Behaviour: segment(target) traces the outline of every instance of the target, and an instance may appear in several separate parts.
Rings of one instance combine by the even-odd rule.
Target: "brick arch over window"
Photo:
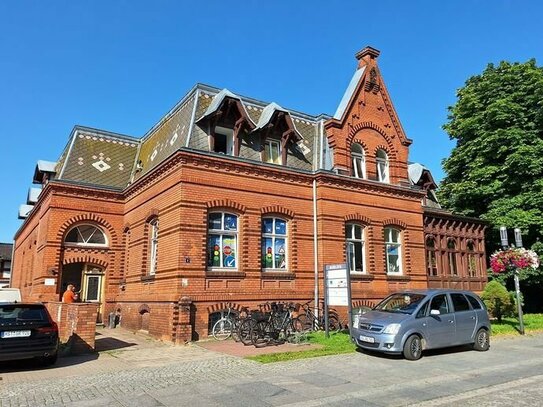
[[[108,264],[105,260],[97,258],[91,255],[85,254],[80,254],[82,255],[75,256],[71,256],[64,259],[62,264],[64,265],[76,263],[87,263],[95,265],[101,267],[105,270],[107,268]]]
[[[229,199],[220,199],[218,200],[208,201],[205,206],[209,209],[227,208],[231,208],[236,210],[240,213],[245,213],[247,208],[243,205],[237,202],[235,202]]]
[[[356,300],[354,301],[353,302],[353,306],[354,308],[363,306],[372,308],[376,305],[376,301],[368,300]]]
[[[147,214],[146,219],[145,217],[145,222],[148,223],[157,218],[158,218],[159,214],[159,213],[158,209],[151,209]]]
[[[109,236],[110,247],[114,246],[118,244],[118,238],[114,228],[111,224],[102,218],[92,213],[78,215],[72,218],[65,222],[59,229],[57,233],[57,239],[63,243],[66,233],[74,226],[85,223],[95,224],[107,230]]]
[[[380,144],[375,148],[373,152],[373,156],[377,157],[377,154],[380,150],[385,152],[387,156],[390,160],[391,156],[391,154],[388,147],[382,144]]]
[[[395,218],[391,218],[383,221],[382,222],[383,227],[389,227],[387,226],[393,227],[397,227],[403,230],[407,229],[407,224],[404,222]]]
[[[358,132],[364,129],[369,128],[378,132],[385,140],[388,146],[387,150],[391,151],[390,152],[390,157],[394,159],[396,158],[396,151],[394,147],[394,144],[391,137],[381,128],[373,122],[362,122],[350,128],[349,134],[346,141],[348,146],[351,146],[353,139]]]
[[[367,217],[363,215],[358,213],[353,213],[355,214],[350,214],[345,216],[344,219],[345,222],[355,222],[368,226],[371,224],[371,220]]]
[[[147,304],[143,304],[139,306],[138,311],[139,314],[148,313],[150,313],[150,308]]]
[[[357,144],[361,146],[365,154],[366,153],[370,150],[369,149],[365,142],[364,142],[359,138],[357,137],[353,139],[350,139],[350,141],[348,145],[349,151],[352,151],[352,146],[353,144]]]
[[[239,304],[232,302],[219,302],[221,303],[214,304],[208,307],[207,306],[207,311],[208,315],[221,311],[228,309],[229,306],[231,306],[232,310],[238,312],[240,312],[243,306]]]
[[[261,214],[264,215],[272,215],[274,214],[283,215],[291,219],[294,218],[294,212],[289,209],[283,207],[278,205],[272,205],[261,209]]]

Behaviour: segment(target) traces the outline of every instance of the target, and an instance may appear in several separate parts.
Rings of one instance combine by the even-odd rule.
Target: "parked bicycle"
[[[303,304],[300,304],[300,311],[298,318],[302,324],[304,330],[315,331],[320,330],[324,330],[326,325],[325,320],[324,309],[311,307],[310,305],[312,302],[311,300]],[[334,332],[341,330],[342,326],[339,315],[335,309],[331,308],[329,309],[328,326],[328,330]]]
[[[302,331],[303,327],[301,321],[292,315],[296,308],[294,304],[271,303],[271,311],[267,317],[258,321],[252,325],[250,333],[252,344],[256,347],[266,346],[272,342],[276,344],[283,343],[292,339],[297,333]]]
[[[212,336],[217,340],[225,340],[231,337],[235,331],[237,333],[237,327],[239,324],[239,319],[238,315],[232,308],[231,304],[228,304],[228,309],[227,313],[222,315],[222,316],[219,320],[214,323],[212,330]]]

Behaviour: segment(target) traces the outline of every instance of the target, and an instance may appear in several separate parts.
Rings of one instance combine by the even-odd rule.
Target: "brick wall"
[[[45,304],[54,321],[59,325],[59,338],[61,343],[67,344],[71,354],[77,354],[89,352],[95,350],[95,336],[98,305],[94,303],[72,303],[50,302]]]

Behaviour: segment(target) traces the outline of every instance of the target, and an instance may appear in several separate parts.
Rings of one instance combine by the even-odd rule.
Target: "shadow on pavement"
[[[431,357],[449,354],[464,352],[474,350],[468,345],[460,345],[462,346],[457,346],[446,348],[427,350],[423,351],[422,357]],[[372,356],[381,358],[394,360],[395,359],[404,359],[403,355],[399,354],[389,354],[368,350],[358,348],[357,351],[359,353],[366,354]]]
[[[137,343],[124,341],[117,338],[112,337],[103,335],[98,332],[96,333],[95,348],[96,352],[108,351],[113,350],[125,348],[135,346],[138,344]]]
[[[32,371],[49,370],[62,367],[80,364],[95,360],[99,357],[98,353],[90,353],[82,355],[60,357],[55,364],[51,366],[44,366],[36,359],[29,359],[0,362],[0,373],[21,372]]]

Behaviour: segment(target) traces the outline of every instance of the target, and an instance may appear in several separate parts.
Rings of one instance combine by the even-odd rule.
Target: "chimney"
[[[355,55],[358,61],[359,61],[358,68],[362,67],[362,66],[370,64],[370,61],[377,59],[380,53],[380,51],[370,46],[366,46]]]

